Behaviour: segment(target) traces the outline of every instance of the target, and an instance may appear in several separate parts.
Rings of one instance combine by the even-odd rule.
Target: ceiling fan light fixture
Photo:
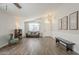
[[[17,3],[13,3],[17,8],[21,9],[22,7]]]

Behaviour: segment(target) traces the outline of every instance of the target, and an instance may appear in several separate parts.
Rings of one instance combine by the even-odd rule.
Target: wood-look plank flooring
[[[24,38],[17,44],[5,47],[0,49],[0,55],[76,55],[76,53],[74,52],[67,52],[63,46],[61,46],[57,47],[54,39],[48,38]]]

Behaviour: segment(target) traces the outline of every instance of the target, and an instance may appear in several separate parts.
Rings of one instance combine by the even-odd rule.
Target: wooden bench
[[[73,43],[67,40],[63,39],[59,37],[56,37],[56,44],[60,44],[64,43],[62,44],[66,47],[66,51],[70,51],[68,50],[73,51],[73,45],[74,47],[75,43]]]

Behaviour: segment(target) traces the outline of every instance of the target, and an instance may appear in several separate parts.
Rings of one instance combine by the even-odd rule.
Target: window
[[[33,22],[35,23],[29,23],[29,31],[30,31],[34,32],[39,31],[39,27],[40,25],[41,24],[37,23]]]

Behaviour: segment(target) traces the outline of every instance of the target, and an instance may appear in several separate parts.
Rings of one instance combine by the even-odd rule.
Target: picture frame
[[[59,19],[58,22],[58,29],[61,30],[62,30],[62,19]]]
[[[78,11],[75,12],[69,15],[69,30],[78,30]]]
[[[68,30],[68,16],[66,16],[62,18],[62,30]]]
[[[79,11],[77,11],[78,13],[78,31],[79,29]]]

